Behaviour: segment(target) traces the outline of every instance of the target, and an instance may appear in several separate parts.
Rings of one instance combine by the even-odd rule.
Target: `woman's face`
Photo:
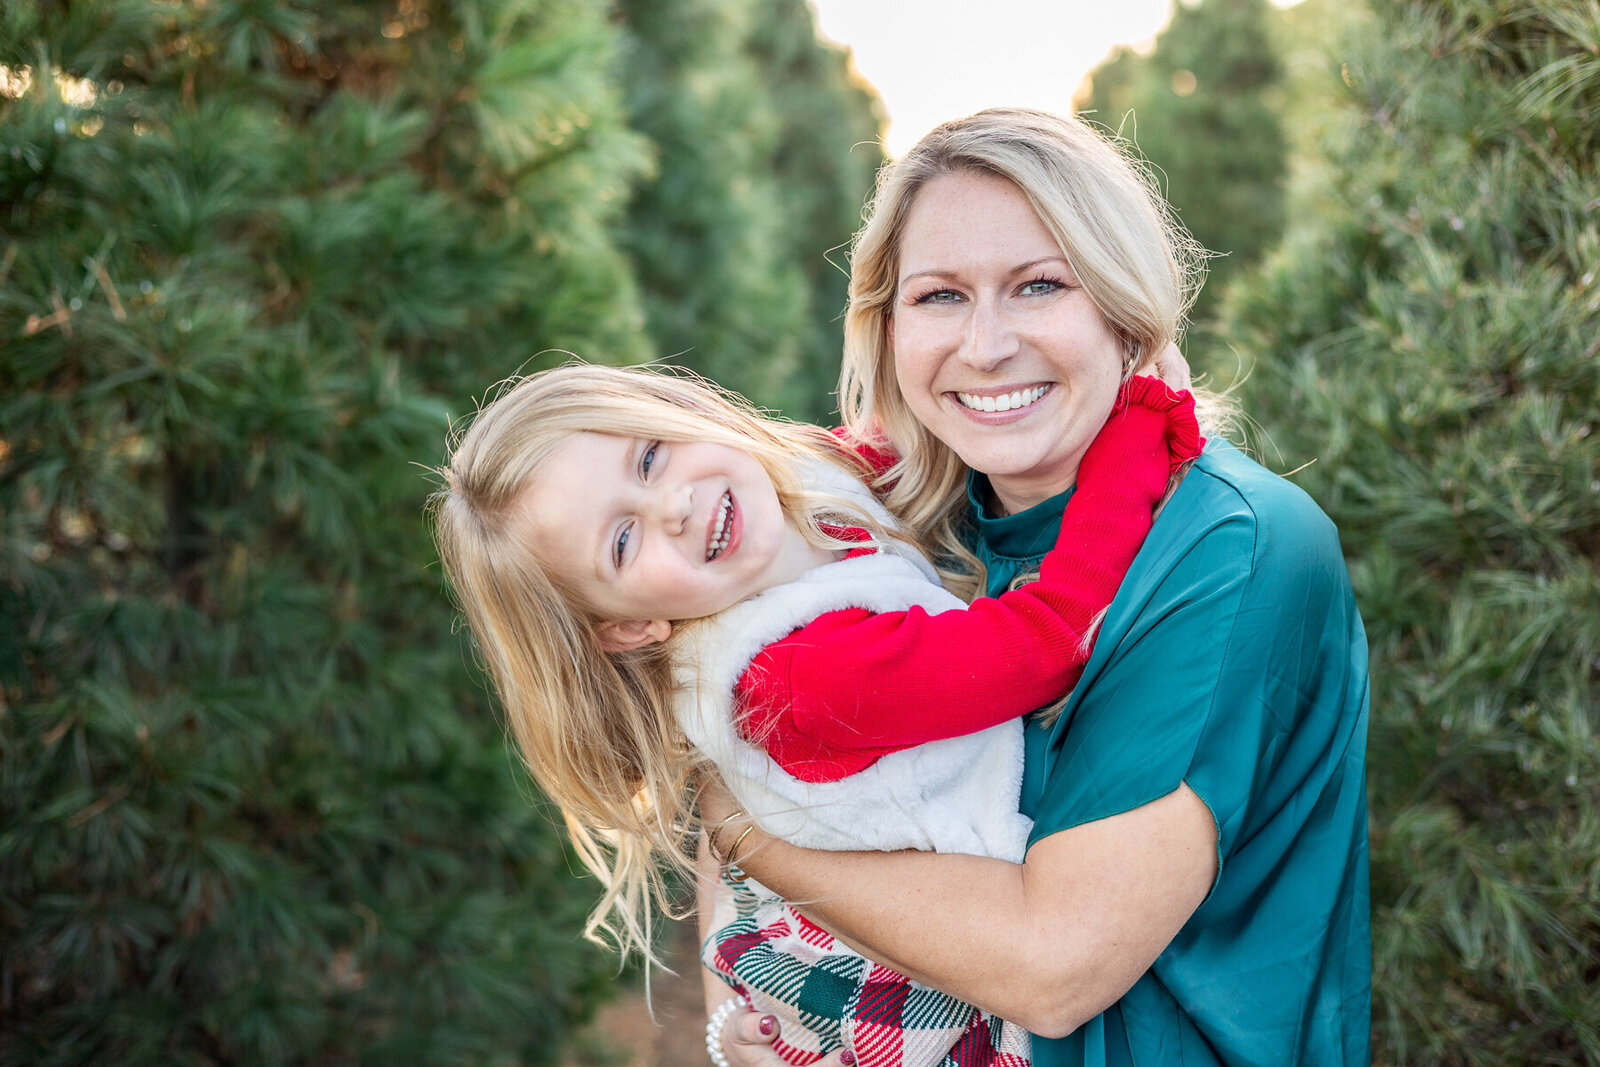
[[[1017,186],[1003,178],[967,170],[941,176],[923,186],[908,212],[901,244],[900,273],[889,329],[897,380],[912,414],[969,466],[987,475],[1002,508],[1009,514],[1045,500],[1073,484],[1080,459],[1111,411],[1120,383],[1124,355],[1121,343],[1078,282],[1061,249]]]

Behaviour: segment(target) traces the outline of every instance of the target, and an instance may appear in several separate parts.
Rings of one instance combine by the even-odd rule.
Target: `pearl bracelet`
[[[707,1024],[705,1042],[708,1055],[714,1067],[731,1067],[722,1046],[722,1033],[727,1022],[734,1014],[748,1005],[747,999],[741,994],[721,1003],[711,1015]]]

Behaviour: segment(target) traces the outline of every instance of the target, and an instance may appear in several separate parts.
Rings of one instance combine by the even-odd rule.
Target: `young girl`
[[[1065,696],[1088,660],[1088,635],[1143,540],[1174,469],[1202,447],[1190,400],[1153,379],[1133,378],[1107,426],[1084,457],[1058,541],[1033,584],[966,606],[938,586],[935,572],[864,486],[872,467],[824,430],[772,420],[699,378],[644,369],[569,365],[509,383],[456,443],[431,506],[442,559],[533,776],[562,810],[576,851],[604,888],[585,934],[605,933],[650,955],[650,898],[666,906],[661,863],[693,864],[693,775],[708,759],[746,811],[771,832],[811,847],[963,851],[1021,860],[1029,824],[1016,810],[1022,760],[1019,716]],[[739,841],[718,841],[712,827],[707,840],[725,862],[722,902],[750,924],[750,937],[705,961],[757,1008],[781,1018],[780,1057],[800,1065],[846,1044],[862,1064],[1027,1063],[1026,1033],[857,956],[736,870]],[[707,1046],[720,1058],[719,1032],[710,1029]]]

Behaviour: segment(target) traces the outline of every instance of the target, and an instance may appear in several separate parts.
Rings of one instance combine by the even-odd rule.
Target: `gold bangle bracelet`
[[[721,858],[722,853],[719,848],[718,832],[730,823],[750,818],[744,810],[738,809],[726,820],[713,826],[708,824],[704,828],[708,846],[712,856],[719,864],[724,862]]]
[[[746,837],[757,828],[752,821],[737,837],[727,853],[724,863],[729,866],[735,865],[738,851]]]

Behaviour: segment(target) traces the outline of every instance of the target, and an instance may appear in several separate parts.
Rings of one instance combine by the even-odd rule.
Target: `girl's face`
[[[1045,500],[1073,484],[1080,459],[1109,416],[1120,382],[1124,353],[1119,340],[1080,285],[1063,252],[1015,183],[996,176],[965,170],[935,178],[920,189],[908,213],[900,249],[900,274],[889,329],[899,387],[915,417],[969,466],[987,475],[1001,506],[1010,514]]]
[[[666,639],[672,622],[709,616],[826,561],[788,523],[769,475],[755,458],[729,446],[699,442],[670,442],[582,432],[573,435],[542,468],[521,503],[533,549],[544,565],[559,572],[592,611],[604,620],[599,629],[602,642],[615,651]]]

